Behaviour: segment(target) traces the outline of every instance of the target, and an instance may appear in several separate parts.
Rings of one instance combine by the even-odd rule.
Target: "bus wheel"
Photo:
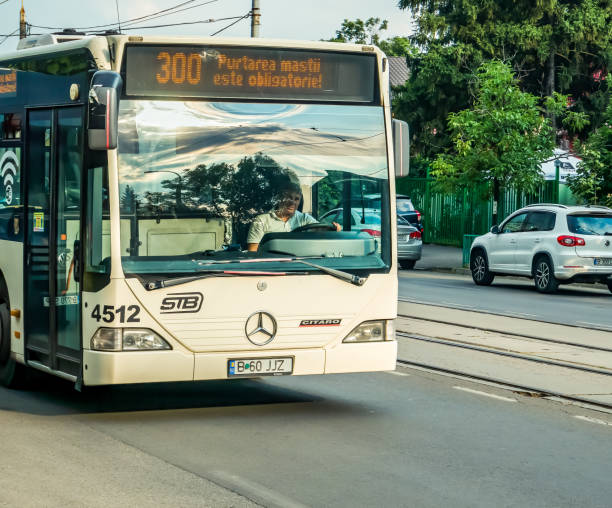
[[[0,305],[0,384],[6,387],[15,388],[23,385],[25,370],[23,365],[17,363],[11,356],[10,315],[9,309],[7,303],[3,301]]]

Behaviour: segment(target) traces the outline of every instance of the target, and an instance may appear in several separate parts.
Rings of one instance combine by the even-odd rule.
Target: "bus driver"
[[[302,198],[302,194],[299,184],[291,182],[280,194],[278,203],[274,209],[267,213],[258,215],[252,223],[249,229],[247,240],[247,251],[257,251],[260,242],[262,238],[266,233],[277,232],[289,232],[299,227],[319,222],[309,214],[300,212],[298,208]],[[341,231],[341,226],[334,222],[337,231]]]

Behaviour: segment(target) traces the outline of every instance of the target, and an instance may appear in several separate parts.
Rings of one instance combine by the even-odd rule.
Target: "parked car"
[[[421,258],[422,250],[422,232],[401,217],[397,217],[398,251],[398,261],[401,267],[405,269],[413,269],[417,261]],[[351,230],[359,230],[367,233],[375,237],[380,237],[381,233],[381,217],[379,209],[363,208],[351,208]],[[343,208],[337,208],[327,212],[319,218],[320,222],[329,224],[335,222],[343,226]]]
[[[419,231],[423,232],[423,228],[421,220],[421,213],[417,210],[415,208],[409,196],[397,194],[396,197],[396,203],[397,215],[412,224],[419,229]]]
[[[421,220],[422,215],[419,211],[415,209],[410,197],[406,195],[398,194],[396,196],[396,209],[397,215],[413,225],[422,233],[423,232],[423,228]],[[380,194],[366,194],[364,197],[364,203],[366,207],[381,210]]]
[[[602,282],[612,291],[612,209],[598,206],[569,206],[554,204],[538,204],[525,207],[513,213],[498,226],[493,226],[490,232],[475,239],[471,247],[470,268],[474,282],[478,285],[491,285],[496,275],[521,275],[532,278],[538,291],[548,293],[556,291],[559,285],[577,282]]]

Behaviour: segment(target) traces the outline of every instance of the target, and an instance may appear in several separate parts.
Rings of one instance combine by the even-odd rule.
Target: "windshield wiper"
[[[171,279],[160,279],[146,283],[145,287],[148,291],[152,290],[169,287],[211,277],[236,276],[273,276],[296,275],[307,275],[310,273],[306,271],[279,272],[231,270],[210,269],[210,270],[199,270],[196,275],[184,277],[180,277]]]
[[[318,269],[323,272],[350,283],[359,286],[364,285],[367,280],[367,277],[359,277],[344,271],[330,268],[306,261],[312,259],[324,259],[324,256],[300,256],[302,257],[278,258],[272,260],[286,262],[290,261],[295,262],[299,262]],[[272,251],[268,252],[286,255],[288,253]]]
[[[307,275],[311,272],[297,271],[283,272],[261,271],[231,270],[215,269],[204,269],[198,271],[196,275],[171,279],[161,279],[145,283],[146,290],[153,290],[182,284],[201,279],[210,277],[237,276],[264,276]],[[310,256],[308,257],[268,258],[240,260],[227,260],[211,261],[205,265],[212,265],[234,263],[283,262],[298,262],[317,269],[332,276],[358,286],[363,286],[368,277],[359,277],[350,273],[326,267],[306,261],[306,259],[323,259],[323,256]]]

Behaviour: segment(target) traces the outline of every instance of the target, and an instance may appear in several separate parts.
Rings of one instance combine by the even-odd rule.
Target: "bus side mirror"
[[[406,122],[394,119],[392,121],[393,144],[394,152],[395,176],[398,177],[408,176],[409,171],[410,144],[409,133],[409,127]]]
[[[117,148],[119,99],[122,86],[122,78],[118,73],[110,71],[97,71],[93,76],[89,96],[88,146],[92,150],[102,150],[113,149]]]

